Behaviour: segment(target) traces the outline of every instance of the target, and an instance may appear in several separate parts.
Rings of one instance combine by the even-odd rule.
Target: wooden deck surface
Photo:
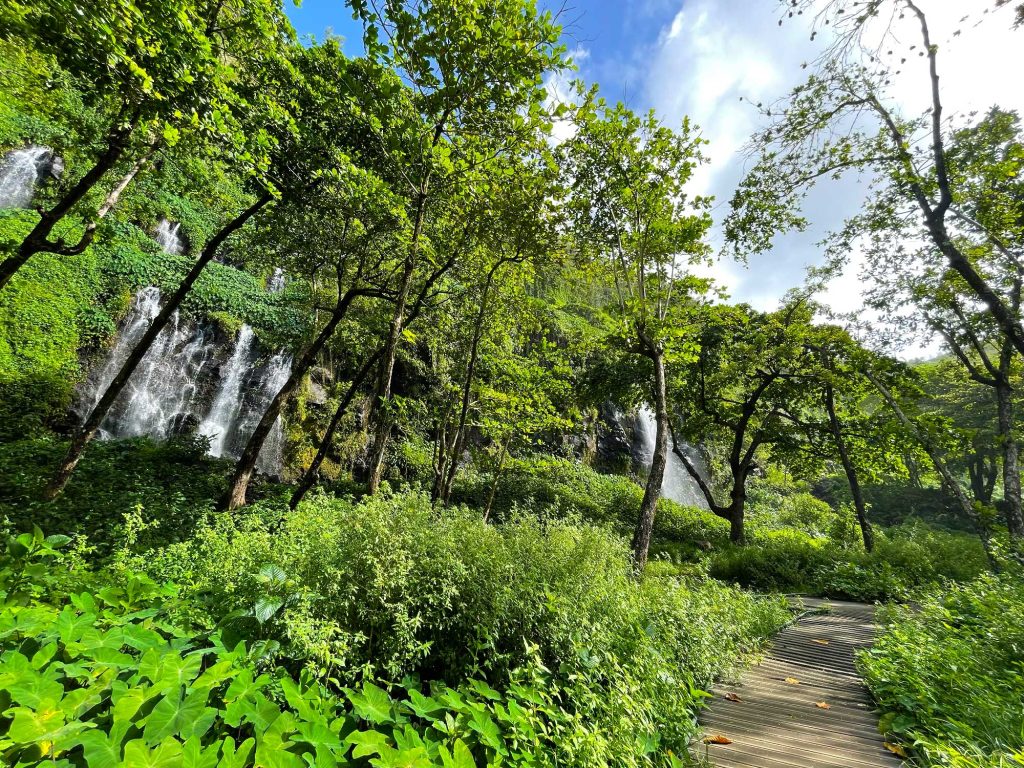
[[[810,609],[831,606],[827,613],[808,614],[778,634],[762,663],[745,671],[737,684],[716,687],[713,699],[699,718],[704,732],[692,747],[692,754],[722,768],[896,768],[902,764],[899,758],[884,748],[869,694],[855,669],[854,652],[871,644],[875,630],[872,605],[807,599],[802,602]],[[703,737],[723,736],[732,742],[728,744],[704,744]]]

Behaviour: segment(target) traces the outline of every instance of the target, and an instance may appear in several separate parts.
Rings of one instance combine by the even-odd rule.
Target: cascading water
[[[680,504],[707,509],[708,505],[698,485],[679,458],[672,450],[670,435],[669,440],[669,448],[661,495]],[[654,415],[648,407],[644,406],[637,412],[636,431],[643,454],[645,465],[649,468],[652,460],[657,428]],[[679,448],[686,452],[687,458],[706,479],[707,475],[701,458],[691,446],[684,444]]]
[[[285,288],[285,277],[284,270],[280,267],[276,267],[267,282],[267,290],[272,293],[280,293]]]
[[[280,352],[272,357],[266,367],[260,397],[262,404],[258,411],[254,411],[254,418],[250,432],[256,425],[270,403],[287,381],[291,373],[292,360],[290,355]],[[282,463],[284,438],[282,420],[279,415],[261,450],[256,467],[265,474],[278,474]]]
[[[166,253],[173,255],[178,255],[182,253],[184,249],[184,244],[180,236],[180,223],[172,222],[163,217],[159,222],[153,237]]]
[[[246,374],[250,372],[255,342],[255,335],[251,327],[246,324],[241,327],[232,355],[221,371],[221,383],[209,411],[199,427],[199,432],[210,438],[210,454],[218,457],[225,453],[225,447],[233,436],[233,430],[242,408],[242,392],[246,379]]]
[[[53,154],[51,148],[40,146],[31,146],[26,148],[9,151],[0,164],[0,208],[24,208],[30,205],[37,184],[49,164]]]
[[[228,359],[218,366],[225,350],[209,327],[191,325],[175,314],[140,363],[100,428],[101,439],[147,436],[159,439],[194,430],[210,438],[210,455],[238,458],[259,420],[290,374],[291,358],[283,352],[272,355],[263,365],[258,365],[257,341],[252,327],[243,324]],[[83,416],[92,410],[160,309],[160,290],[154,286],[139,290],[115,343],[103,365],[97,367],[78,392],[79,411]],[[283,427],[279,417],[261,452],[257,466],[262,473],[279,475],[283,450]]]
[[[168,325],[159,335],[138,366],[103,422],[100,433],[102,437],[135,437],[145,435],[163,439],[186,428],[189,417],[193,417],[209,374],[209,364],[217,350],[210,333],[202,328],[192,328],[175,313]],[[146,287],[138,292],[115,344],[103,365],[88,378],[79,394],[83,414],[91,412],[136,345],[159,312],[160,292],[157,287]]]

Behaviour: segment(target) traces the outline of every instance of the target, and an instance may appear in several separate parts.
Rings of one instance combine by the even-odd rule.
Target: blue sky
[[[742,147],[757,125],[757,115],[748,102],[777,100],[808,75],[802,65],[814,59],[828,39],[823,33],[812,43],[807,18],[780,24],[780,0],[566,0],[561,20],[566,46],[573,51],[583,80],[600,83],[605,98],[624,101],[635,110],[654,109],[664,122],[675,125],[688,115],[708,140],[709,163],[696,175],[694,192],[716,196],[715,220],[723,219],[728,200],[750,162]],[[1024,90],[1016,83],[1023,32],[1012,30],[1012,7],[992,15],[985,23],[953,36],[968,5],[993,6],[989,0],[920,0],[941,50],[941,71],[946,113],[962,118],[971,110],[986,110],[995,103],[1024,112]],[[754,258],[747,265],[721,260],[707,270],[737,301],[746,301],[761,309],[773,309],[787,290],[802,283],[807,267],[822,261],[818,241],[858,209],[867,191],[866,179],[849,178],[837,183],[822,183],[809,199],[805,211],[812,224],[806,233],[785,235],[771,252]],[[352,56],[361,53],[360,30],[343,0],[306,0],[300,8],[288,8],[297,32],[322,38],[327,28],[346,38],[345,51]],[[927,71],[909,65],[891,87],[894,101],[904,114],[917,115],[926,107]],[[826,298],[838,311],[851,312],[862,306],[857,252],[853,254],[848,272],[834,282]],[[542,8],[561,8],[562,0],[539,0]],[[907,350],[907,356],[929,352],[923,345]],[[560,83],[550,80],[549,89],[557,93]]]

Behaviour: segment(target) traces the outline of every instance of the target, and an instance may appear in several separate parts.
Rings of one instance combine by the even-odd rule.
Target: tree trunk
[[[447,506],[465,442],[465,436],[472,391],[472,385],[479,356],[479,345],[483,335],[483,331],[491,290],[496,272],[505,260],[501,260],[492,267],[488,274],[474,326],[469,357],[463,385],[460,411],[452,448],[449,454],[447,470],[443,477],[439,496],[442,503]]]
[[[328,322],[294,365],[288,379],[271,401],[249,439],[237,463],[225,504],[227,510],[233,510],[245,505],[248,486],[255,472],[258,457],[286,402],[301,382],[306,373],[314,363],[344,317],[353,300],[365,292],[351,288],[343,294]]]
[[[495,475],[492,484],[483,517],[485,523],[489,520],[499,483],[501,474],[507,455],[507,451],[512,438],[510,436],[504,441],[495,471]]]
[[[415,272],[419,245],[425,216],[426,192],[419,195],[412,240],[409,253],[406,259],[389,333],[385,343],[382,363],[379,373],[375,407],[376,417],[375,432],[368,473],[368,493],[375,494],[379,488],[383,471],[383,465],[392,423],[389,415],[384,412],[387,401],[390,397],[394,367],[404,325],[404,314]]]
[[[260,199],[225,225],[207,244],[197,261],[176,290],[164,305],[143,336],[129,355],[89,416],[73,437],[69,449],[44,492],[44,498],[53,499],[63,490],[87,447],[95,435],[114,402],[123,390],[138,365],[180,306],[207,264],[212,261],[220,247],[228,237],[238,230],[254,215],[273,199],[269,194],[264,194]]]
[[[16,272],[34,255],[41,252],[61,252],[65,246],[62,242],[52,243],[49,238],[54,229],[120,159],[126,150],[129,139],[135,128],[137,117],[127,126],[119,126],[120,117],[115,120],[115,127],[108,132],[106,139],[106,148],[90,169],[49,211],[43,212],[40,219],[19,246],[15,254],[0,262],[0,292],[5,287]]]
[[[1006,521],[1011,538],[1018,539],[1024,538],[1024,514],[1022,514],[1022,504],[1019,459],[1019,446],[1014,433],[1014,406],[1012,398],[1013,392],[1008,384],[1002,381],[997,386],[998,425],[1003,454],[1003,495]]]
[[[314,484],[319,470],[329,451],[337,430],[343,417],[362,383],[366,378],[373,366],[381,356],[383,350],[379,349],[368,358],[356,374],[332,418],[322,438],[315,457],[301,478],[290,500],[289,505],[291,509],[295,509]]]
[[[867,518],[865,502],[856,469],[851,460],[842,431],[842,426],[835,409],[834,391],[831,384],[827,384],[825,391],[825,402],[830,422],[831,429],[842,464],[847,477],[859,525],[861,530],[864,547],[866,552],[872,552],[874,545],[874,537],[872,528]]]
[[[667,402],[667,388],[663,353],[650,340],[642,336],[648,355],[654,366],[654,384],[656,433],[650,470],[631,546],[634,572],[638,575],[644,570],[647,560],[657,506],[661,491],[667,460],[669,421]]]
[[[745,495],[738,499],[730,509],[730,541],[735,544],[742,546],[745,542]]]

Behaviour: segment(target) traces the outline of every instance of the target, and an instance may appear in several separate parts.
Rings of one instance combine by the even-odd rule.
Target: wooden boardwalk
[[[700,719],[703,732],[692,748],[693,757],[707,758],[711,765],[723,768],[894,768],[902,764],[899,758],[884,748],[870,696],[854,666],[855,650],[871,644],[874,632],[872,605],[807,599],[803,602],[808,609],[830,606],[828,612],[808,614],[779,633],[762,663],[745,671],[737,684],[719,686]],[[705,739],[725,737],[731,744],[705,743]]]

